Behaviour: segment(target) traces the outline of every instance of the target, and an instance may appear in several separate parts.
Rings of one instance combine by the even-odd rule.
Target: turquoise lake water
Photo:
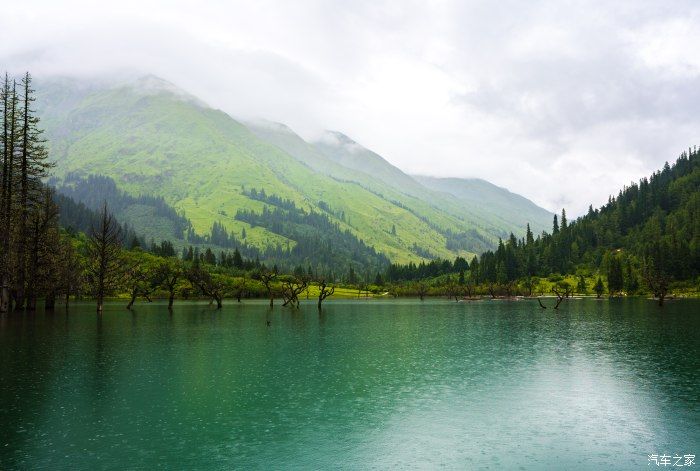
[[[645,299],[614,300],[569,300],[558,311],[538,309],[536,301],[488,301],[457,303],[444,300],[331,301],[319,315],[314,304],[303,304],[298,312],[277,306],[270,311],[264,302],[226,303],[220,312],[201,304],[177,304],[171,315],[162,303],[139,304],[129,313],[122,304],[110,304],[100,319],[89,303],[54,312],[0,317],[0,469],[366,469],[370,468],[465,469],[649,469],[648,454],[698,454],[700,450],[700,301],[672,301],[662,308]]]

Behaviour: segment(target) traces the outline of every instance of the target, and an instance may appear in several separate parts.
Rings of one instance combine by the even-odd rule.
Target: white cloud
[[[553,211],[564,204],[572,215],[583,212],[589,203],[600,204],[623,185],[653,171],[700,138],[700,60],[699,5],[690,1],[666,2],[534,2],[390,1],[215,1],[205,2],[127,0],[105,7],[103,2],[31,0],[7,5],[0,20],[0,62],[13,71],[31,70],[34,74],[102,75],[125,69],[159,75],[236,117],[261,117],[285,123],[309,138],[326,128],[339,129],[408,172],[436,175],[482,177],[529,197]]]

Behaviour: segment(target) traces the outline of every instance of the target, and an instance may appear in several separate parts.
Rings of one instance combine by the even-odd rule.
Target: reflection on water
[[[462,303],[442,301],[330,302],[320,315],[311,303],[296,312],[259,303],[229,304],[220,313],[202,304],[179,304],[171,316],[163,304],[141,305],[132,313],[114,304],[99,318],[91,305],[73,306],[69,312],[0,317],[0,421],[4,431],[0,448],[0,468],[120,468],[124,467],[205,468],[257,467],[288,468],[448,467],[458,468],[588,469],[592,468],[639,469],[651,453],[695,453],[700,452],[699,301],[676,301],[661,309],[646,300],[569,301],[557,312],[543,311],[529,301]]]

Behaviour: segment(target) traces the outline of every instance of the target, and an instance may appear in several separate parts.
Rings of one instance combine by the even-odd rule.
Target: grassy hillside
[[[303,210],[328,214],[341,231],[347,230],[394,261],[402,263],[427,257],[452,257],[479,252],[509,230],[510,226],[452,208],[441,198],[422,198],[415,192],[405,192],[395,185],[388,185],[371,167],[367,173],[345,166],[285,128],[251,129],[222,112],[211,108],[154,76],[119,86],[87,85],[64,80],[39,83],[39,106],[52,156],[58,163],[54,174],[60,179],[73,172],[79,175],[99,174],[113,178],[119,188],[130,194],[159,196],[190,220],[195,231],[201,235],[210,231],[213,222],[218,221],[233,235],[251,245],[261,248],[273,246],[294,247],[296,242],[271,227],[253,226],[235,216],[240,209],[260,213],[270,204],[250,197],[249,190],[254,188],[290,201]],[[136,226],[139,219],[153,216],[145,207],[123,208]],[[449,243],[458,235],[463,244]]]
[[[493,240],[507,237],[511,231],[518,236],[524,234],[522,221],[529,222],[532,229],[538,232],[547,229],[551,222],[552,214],[523,197],[479,179],[437,179],[426,177],[410,176],[388,162],[379,155],[362,146],[345,135],[334,131],[328,131],[314,145],[319,151],[344,167],[363,172],[399,192],[427,203],[433,210],[438,209],[452,215]],[[461,181],[458,194],[440,183],[455,180]]]
[[[531,201],[519,195],[481,179],[441,178],[422,176],[414,176],[415,179],[423,185],[436,191],[456,197],[464,206],[472,208],[483,217],[487,217],[496,225],[507,227],[511,227],[510,231],[517,235],[521,234],[525,226],[529,223],[532,231],[538,233],[550,229],[553,214],[538,206]]]

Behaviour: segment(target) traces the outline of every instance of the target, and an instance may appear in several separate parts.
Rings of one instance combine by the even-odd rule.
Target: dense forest
[[[607,289],[610,294],[649,292],[663,300],[671,283],[690,280],[696,283],[700,272],[700,161],[698,148],[693,148],[682,154],[673,165],[666,164],[662,170],[623,189],[604,206],[596,210],[590,207],[587,214],[570,223],[563,209],[560,217],[554,216],[551,233],[543,233],[535,237],[528,226],[525,238],[518,239],[511,234],[507,240],[499,242],[496,251],[487,251],[470,262],[459,258],[453,263],[446,261],[404,265],[390,265],[385,279],[393,282],[414,280],[458,273],[463,283],[483,284],[492,295],[497,291],[511,296],[519,289],[527,294],[532,294],[533,277],[549,277],[553,275],[579,275],[579,286],[562,288],[585,292],[587,288],[583,276],[597,275],[598,291],[604,278],[607,282]]]

